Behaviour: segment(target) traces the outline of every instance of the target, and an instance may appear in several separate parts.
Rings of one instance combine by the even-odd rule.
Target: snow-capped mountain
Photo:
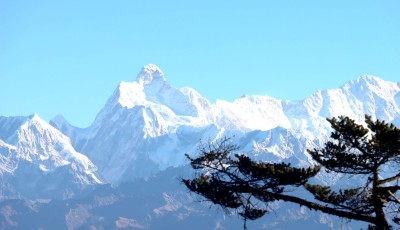
[[[218,100],[214,105],[193,89],[189,88],[177,89],[168,84],[161,70],[153,65],[147,65],[140,71],[135,82],[121,82],[102,110],[98,114],[92,126],[83,130],[74,128],[61,118],[52,120],[53,125],[72,138],[74,147],[89,156],[99,168],[107,180],[114,183],[132,178],[148,175],[167,167],[180,165],[184,163],[183,153],[195,151],[200,139],[213,140],[224,135],[234,135],[248,141],[246,135],[255,130],[267,132],[264,136],[268,137],[268,132],[280,132],[284,136],[291,135],[306,138],[306,143],[316,141],[321,144],[329,134],[329,125],[324,118],[341,115],[348,115],[359,121],[363,120],[364,114],[369,114],[377,118],[385,119],[389,122],[399,122],[399,84],[387,82],[373,76],[363,76],[347,83],[338,89],[319,91],[302,101],[285,101],[263,96],[245,96],[232,102]],[[263,140],[246,150],[251,151],[272,153],[277,156],[288,156],[288,150],[280,148],[286,137],[271,147],[265,146],[267,140]],[[300,158],[311,144],[301,149]],[[240,144],[248,146],[249,142],[240,142]]]
[[[211,106],[209,102],[192,89],[179,90],[169,85],[160,69],[152,64],[143,68],[134,82],[121,82],[102,110],[98,114],[94,122],[89,128],[82,130],[77,129],[68,124],[60,117],[52,120],[52,124],[71,138],[74,146],[77,150],[86,154],[93,161],[107,181],[114,183],[139,177],[148,176],[166,167],[181,165],[185,163],[184,153],[194,151],[199,140],[204,137],[216,138],[221,130],[209,122],[206,116]]]
[[[218,100],[214,105],[193,89],[187,87],[178,89],[170,85],[159,68],[150,64],[142,68],[134,82],[121,82],[98,115],[92,125],[85,129],[75,128],[61,117],[54,118],[50,123],[71,138],[73,146],[91,159],[108,182],[115,183],[139,177],[148,176],[168,167],[182,165],[186,162],[183,153],[195,153],[199,140],[211,141],[223,136],[233,136],[243,151],[256,154],[262,159],[284,159],[292,157],[302,160],[298,164],[308,164],[307,149],[324,143],[331,131],[326,118],[345,114],[363,123],[364,113],[400,125],[399,105],[400,101],[399,84],[385,81],[373,76],[362,76],[345,84],[338,89],[318,91],[304,100],[296,101],[280,100],[265,96],[244,96],[232,102]]]
[[[184,153],[196,154],[200,141],[207,142],[223,137],[232,137],[232,141],[239,146],[239,150],[261,160],[283,161],[302,166],[311,165],[312,161],[306,150],[323,145],[329,137],[331,130],[326,118],[342,115],[349,116],[362,124],[365,114],[400,126],[400,83],[388,82],[373,76],[362,76],[346,83],[338,89],[320,90],[303,100],[293,101],[282,100],[264,96],[244,96],[232,102],[218,100],[212,104],[192,88],[186,87],[178,89],[169,84],[161,70],[153,64],[143,67],[134,81],[120,83],[96,117],[92,125],[86,128],[74,127],[61,116],[54,117],[49,124],[36,115],[25,117],[0,117],[0,202],[0,225],[20,229],[32,227],[65,228],[71,229],[84,228],[104,229],[137,228],[159,229],[168,226],[186,230],[189,226],[193,229],[228,229],[238,225],[237,219],[233,222],[219,212],[210,214],[208,205],[193,202],[193,198],[178,181],[179,177],[188,177],[192,171],[187,171]],[[277,207],[276,212],[285,213],[276,218],[269,216],[254,225],[254,229],[267,228],[282,229],[288,226],[312,226],[319,229],[335,229],[339,228],[333,219],[322,214],[288,206],[281,210]],[[334,184],[340,181],[340,175],[321,173],[317,179],[326,184]],[[49,212],[60,223],[43,225]],[[86,195],[78,199],[73,195],[89,187],[94,187]],[[63,198],[68,200],[46,202],[26,201],[25,197],[29,200]],[[195,228],[190,224],[196,221],[200,224]],[[183,168],[185,172],[181,175],[175,174]]]
[[[67,198],[76,192],[90,185],[101,184],[100,176],[98,175],[96,166],[84,155],[75,151],[70,142],[69,138],[43,120],[37,114],[27,117],[0,117],[0,160],[1,194],[0,199],[4,199],[8,197],[19,197],[21,196],[33,199],[45,197],[52,198]]]

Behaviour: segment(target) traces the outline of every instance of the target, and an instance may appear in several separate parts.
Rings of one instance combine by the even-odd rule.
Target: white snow
[[[302,162],[310,162],[306,149],[317,144],[323,144],[330,134],[330,127],[325,118],[336,116],[347,115],[362,123],[365,114],[390,121],[400,121],[399,111],[400,93],[399,85],[371,76],[362,76],[345,84],[338,89],[320,90],[301,101],[284,101],[265,96],[244,96],[232,102],[217,100],[214,105],[193,89],[186,87],[178,89],[170,85],[162,72],[157,66],[151,64],[143,67],[134,82],[121,82],[102,110],[100,111],[91,127],[73,132],[67,130],[70,125],[55,124],[62,132],[70,134],[77,152],[83,152],[93,161],[108,181],[116,183],[122,180],[149,175],[167,167],[185,164],[184,152],[195,153],[200,140],[207,141],[226,136],[234,136],[240,146],[248,152],[255,152],[262,158],[268,159],[273,155],[277,159],[292,158]],[[275,134],[269,139],[259,139],[271,131]],[[260,132],[258,137],[252,135],[253,130]],[[145,167],[142,162],[147,162]]]
[[[142,68],[134,82],[121,82],[99,113],[91,126],[87,128],[78,128],[71,125],[61,116],[57,116],[49,125],[36,114],[26,117],[0,117],[0,177],[3,183],[11,182],[20,174],[19,182],[26,184],[28,193],[35,191],[34,186],[58,190],[57,186],[65,186],[68,190],[73,187],[108,182],[115,184],[140,177],[149,177],[166,168],[183,165],[188,163],[183,153],[197,154],[199,142],[207,143],[213,142],[223,137],[231,137],[239,152],[245,153],[260,160],[271,161],[284,161],[296,166],[307,166],[314,163],[307,150],[323,145],[329,137],[331,130],[326,118],[342,115],[349,116],[362,123],[365,114],[400,125],[400,83],[388,82],[376,77],[366,75],[346,83],[338,89],[320,90],[303,100],[295,101],[286,101],[264,96],[244,96],[232,102],[220,100],[213,104],[193,89],[188,87],[177,89],[169,84],[161,70],[156,65],[148,65]],[[178,209],[184,209],[185,202],[175,198],[186,198],[181,194],[173,196],[163,191],[164,204],[152,211],[158,215],[165,215]],[[317,179],[326,184],[334,184],[340,179],[340,175],[323,173]],[[118,225],[131,227],[142,227],[137,220],[120,217]],[[39,181],[49,175],[55,175],[53,181]],[[298,212],[293,212],[293,218],[303,218]]]
[[[84,155],[75,151],[70,142],[69,138],[43,120],[37,114],[24,118],[24,123],[14,124],[15,120],[13,117],[9,118],[2,118],[3,122],[15,128],[10,129],[7,140],[0,140],[0,174],[6,172],[11,174],[16,170],[30,170],[29,168],[25,169],[18,167],[20,161],[27,161],[45,173],[51,172],[55,172],[64,166],[73,164],[75,165],[74,174],[72,176],[84,178],[89,183],[102,183],[97,174],[97,167]],[[15,167],[10,167],[11,164]]]

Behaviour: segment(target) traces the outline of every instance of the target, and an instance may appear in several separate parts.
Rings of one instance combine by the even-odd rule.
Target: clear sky
[[[280,99],[296,100],[303,99],[319,89],[337,88],[346,82],[364,74],[374,75],[389,81],[400,82],[400,0],[350,0],[325,1],[317,0],[298,1],[238,0],[127,0],[105,1],[94,0],[44,1],[0,0],[0,114],[5,116],[38,114],[46,121],[61,113],[70,123],[79,127],[86,127],[90,124],[120,81],[133,81],[143,64],[153,63],[162,69],[168,82],[175,87],[191,86],[212,102],[218,99],[231,101],[245,94],[267,95]]]

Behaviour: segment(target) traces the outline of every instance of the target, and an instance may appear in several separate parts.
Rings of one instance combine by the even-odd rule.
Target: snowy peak
[[[160,68],[152,64],[148,64],[141,69],[137,76],[136,81],[132,82],[121,82],[107,103],[106,107],[112,107],[118,104],[124,107],[129,109],[139,105],[145,105],[149,102],[153,102],[157,103],[161,100],[157,100],[164,96],[162,91],[167,89],[174,89],[166,81],[163,73]]]
[[[98,184],[102,183],[97,174],[97,168],[86,156],[76,151],[72,146],[69,138],[35,114],[27,117],[0,117],[0,133],[5,134],[0,137],[0,142],[3,147],[0,151],[0,176],[2,173],[2,169],[6,168],[5,172],[14,175],[21,173],[29,172],[29,170],[34,170],[38,175],[34,178],[28,178],[33,181],[39,175],[41,179],[45,175],[50,176],[62,174],[65,180],[78,186],[85,186],[91,184]],[[9,165],[14,165],[11,171]],[[42,182],[38,183],[36,186],[41,186]],[[54,179],[53,183],[56,183],[56,179]],[[3,165],[4,161],[7,164]]]
[[[314,123],[310,128],[315,129],[318,123],[325,130],[323,123],[315,121],[327,118],[343,115],[351,117],[358,122],[363,122],[365,113],[375,118],[384,119],[389,122],[396,120],[400,111],[399,107],[400,101],[400,89],[397,83],[385,81],[376,77],[368,75],[364,75],[346,83],[339,88],[318,91],[307,98],[303,101],[295,102],[287,102],[288,106],[285,110],[289,117],[296,118],[291,123],[296,120],[308,120]]]
[[[125,109],[132,109],[136,107],[150,108],[160,114],[168,120],[173,117],[180,116],[188,116],[193,117],[204,116],[206,110],[210,109],[211,104],[197,92],[190,88],[186,88],[178,89],[172,86],[166,81],[163,73],[157,66],[150,64],[143,67],[139,73],[135,82],[121,82],[98,115],[97,119],[95,120],[111,118],[112,116],[112,120],[118,120],[118,113]]]
[[[385,86],[393,84],[392,82],[389,82],[379,78],[375,76],[369,75],[363,75],[353,80],[348,82],[351,83],[360,84],[364,85],[373,86],[381,88],[384,88]]]
[[[372,76],[368,75],[364,75],[356,79],[357,80],[350,81],[343,86],[342,89],[346,91],[350,91],[355,94],[373,93],[382,98],[386,99],[394,97],[400,90],[400,89],[397,83],[385,81],[379,78]]]
[[[377,118],[400,123],[400,92],[398,84],[389,82],[370,76],[362,76],[345,84],[341,88],[318,91],[304,100],[294,101],[286,101],[264,96],[244,96],[232,102],[218,100],[213,104],[193,89],[186,87],[179,89],[172,86],[166,81],[163,73],[156,65],[149,65],[143,66],[135,82],[121,82],[107,103],[99,113],[94,123],[88,129],[82,130],[66,125],[61,125],[66,122],[54,122],[55,126],[65,134],[70,137],[74,146],[78,151],[86,154],[95,163],[106,180],[113,183],[117,183],[124,179],[139,176],[177,164],[181,162],[182,152],[190,152],[195,150],[199,140],[232,135],[241,136],[256,130],[265,132],[276,129],[285,129],[277,140],[277,145],[282,141],[286,140],[286,130],[293,132],[293,136],[303,137],[310,141],[323,142],[324,138],[328,136],[330,127],[325,118],[342,115],[349,116],[359,121],[363,120],[365,113]],[[152,167],[142,167],[143,163],[140,159],[145,159]]]
[[[150,84],[155,81],[165,81],[165,78],[163,73],[160,68],[152,64],[148,64],[148,65],[143,66],[137,77],[136,82],[146,85],[146,84]]]

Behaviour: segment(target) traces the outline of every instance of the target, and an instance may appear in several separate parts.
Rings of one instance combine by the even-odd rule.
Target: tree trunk
[[[378,230],[388,230],[391,228],[390,227],[385,217],[384,208],[384,203],[381,198],[381,191],[379,191],[380,184],[379,183],[379,179],[378,168],[377,168],[373,170],[373,180],[372,197],[372,201],[374,206],[375,212],[375,217],[376,221],[375,225]]]

